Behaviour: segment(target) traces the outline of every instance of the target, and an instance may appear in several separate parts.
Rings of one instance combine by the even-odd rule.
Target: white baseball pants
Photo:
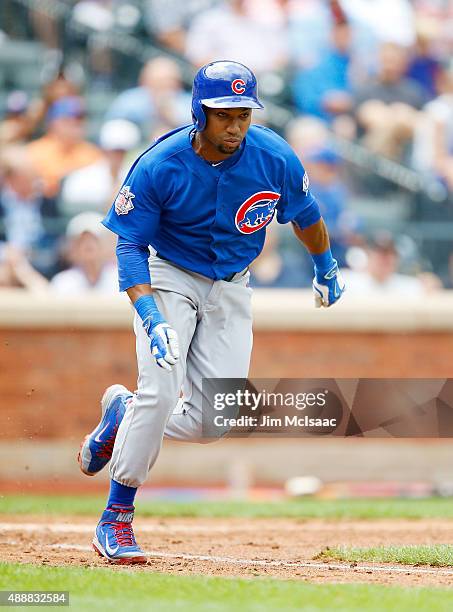
[[[214,281],[199,274],[190,272],[156,256],[151,256],[150,261],[151,280],[158,307],[169,324],[178,334],[180,353],[179,361],[170,372],[160,368],[151,355],[149,339],[137,314],[134,320],[138,369],[138,388],[118,430],[110,466],[111,479],[127,486],[137,487],[144,483],[150,470],[158,456],[164,437],[181,441],[206,442],[211,440],[202,438],[202,378],[246,378],[248,374],[252,343],[251,289],[247,286],[249,272],[237,276],[231,281]],[[211,419],[216,415],[212,407],[207,415],[205,404],[203,419]]]

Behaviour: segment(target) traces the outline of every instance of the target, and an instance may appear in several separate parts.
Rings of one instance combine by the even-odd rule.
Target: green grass
[[[374,547],[367,548],[349,547],[344,546],[328,548],[322,551],[315,559],[321,559],[357,562],[374,562],[397,563],[411,565],[428,565],[440,567],[444,566],[453,566],[453,545],[442,545],[437,545],[384,546]]]
[[[143,500],[139,498],[136,505],[139,516],[180,517],[287,517],[305,519],[315,518],[336,519],[362,519],[403,518],[410,519],[433,518],[453,518],[453,502],[449,499],[436,498],[420,499],[360,499],[320,500],[309,498],[300,500],[276,502],[214,501],[174,502]],[[17,514],[66,514],[97,515],[103,509],[106,497],[101,496],[73,496],[5,495],[0,497],[0,513]]]
[[[194,576],[178,576],[144,572],[118,571],[101,568],[48,568],[26,565],[0,563],[0,590],[70,590],[70,610],[104,611],[110,609],[162,612],[182,611],[187,612],[211,612],[238,611],[242,612],[311,611],[339,610],[350,612],[381,612],[386,609],[402,612],[446,612],[452,609],[453,594],[446,589],[385,587],[360,584],[310,584],[299,581],[283,581],[262,578],[248,579],[237,579]]]

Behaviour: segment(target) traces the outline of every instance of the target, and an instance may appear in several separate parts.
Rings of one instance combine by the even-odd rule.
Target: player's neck
[[[202,133],[196,131],[194,136],[192,140],[192,145],[194,152],[205,160],[209,162],[220,162],[230,158],[233,153],[229,154],[221,153],[210,141],[203,137]]]

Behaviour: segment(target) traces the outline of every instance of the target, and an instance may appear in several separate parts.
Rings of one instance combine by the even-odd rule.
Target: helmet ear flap
[[[203,131],[206,126],[206,116],[202,105],[200,101],[194,98],[192,106],[192,117],[197,131]]]

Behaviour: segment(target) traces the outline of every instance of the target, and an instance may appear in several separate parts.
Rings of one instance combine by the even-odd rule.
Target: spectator
[[[352,210],[348,206],[348,199],[349,195],[345,184],[341,176],[341,160],[332,149],[326,147],[308,153],[304,159],[305,165],[310,181],[310,189],[318,201],[322,215],[328,227],[333,251],[340,266],[345,265],[345,256],[347,247],[354,243],[354,239],[359,225],[359,220]]]
[[[61,44],[59,33],[58,21],[55,15],[51,14],[51,12],[40,10],[32,5],[30,7],[30,21],[33,29],[37,37],[45,46],[49,50],[58,50]]]
[[[420,279],[411,276],[398,273],[399,263],[399,254],[393,241],[389,236],[375,236],[368,244],[366,248],[366,262],[362,269],[349,270],[345,269],[342,271],[349,296],[377,296],[394,295],[404,299],[422,296],[424,292],[424,286]]]
[[[243,63],[248,66],[258,75],[284,68],[288,60],[287,39],[286,25],[282,23],[268,23],[253,19],[249,12],[246,0],[229,0],[224,5],[210,10],[193,20],[188,32],[185,53],[186,57],[197,67],[220,58],[225,58]]]
[[[380,67],[377,76],[362,85],[355,94],[356,110],[356,117],[360,126],[364,131],[364,144],[374,152],[395,159],[401,159],[405,152],[405,147],[411,140],[418,115],[417,110],[421,108],[425,98],[422,90],[418,84],[405,77],[408,61],[407,50],[392,43],[386,43],[380,49]]]
[[[301,2],[297,1],[288,3],[287,11],[288,17],[288,33],[289,51],[291,63],[298,68],[305,69],[318,64],[322,54],[329,48],[329,40],[333,22],[333,16],[330,9],[329,2],[317,0],[304,0]]]
[[[445,59],[451,54],[451,50],[453,25],[453,6],[450,0],[412,0],[416,12],[417,24],[425,29],[430,29],[433,41],[433,46],[438,54]]]
[[[34,269],[22,251],[10,244],[0,243],[0,288],[24,288],[31,292],[41,292],[46,291],[48,287],[48,283],[47,279]]]
[[[417,39],[416,44],[413,50],[407,71],[407,77],[418,83],[423,90],[427,99],[431,99],[435,97],[437,92],[437,80],[440,68],[440,61],[433,53],[432,49],[433,45],[434,33],[429,27],[420,24],[417,31]]]
[[[60,203],[60,210],[67,216],[74,215],[87,210],[105,212],[112,202],[128,171],[128,167],[125,163],[126,154],[138,147],[141,139],[139,128],[128,120],[116,119],[105,122],[100,131],[99,142],[103,155],[100,160],[73,172],[64,179],[61,192]]]
[[[330,134],[324,121],[319,118],[308,116],[300,117],[293,120],[287,125],[285,137],[288,142],[302,160],[311,152],[324,148],[328,145]]]
[[[373,46],[374,39],[379,43],[390,42],[405,47],[413,45],[415,41],[415,19],[414,10],[410,0],[340,0],[341,5],[349,21],[353,26],[361,43],[366,45],[366,41]],[[370,51],[367,45],[366,48],[362,47],[362,52]]]
[[[330,47],[323,52],[319,61],[312,67],[298,71],[293,83],[294,99],[300,113],[317,116],[329,122],[337,116],[349,112],[352,107],[351,86],[349,77],[350,61],[350,51],[351,33],[349,25],[345,22],[335,23],[332,30]]]
[[[59,99],[52,104],[47,114],[47,131],[45,135],[29,144],[28,149],[32,161],[39,175],[43,179],[44,187],[44,192],[47,197],[55,197],[59,190],[61,180],[71,172],[77,169],[90,164],[100,159],[101,154],[97,147],[84,140],[84,125],[85,111],[81,99],[76,97],[65,97]]]
[[[89,66],[91,74],[90,84],[91,89],[110,88],[112,84],[113,70],[112,48],[108,41],[109,35],[118,35],[121,21],[121,3],[114,0],[75,0],[68,29],[73,31],[84,30],[89,34],[85,46],[85,62]],[[134,15],[134,5],[129,3],[129,14]],[[138,9],[135,9],[138,14]]]
[[[75,1],[71,17],[77,24],[102,32],[108,31],[112,29],[115,21],[113,9],[113,4],[112,0],[77,0]]]
[[[66,75],[61,67],[57,76],[44,85],[41,97],[37,99],[33,99],[30,104],[27,113],[27,118],[30,124],[30,129],[26,137],[30,138],[35,132],[45,121],[50,108],[58,99],[69,97],[76,97],[80,94],[78,88]]]
[[[424,112],[420,117],[415,135],[414,150],[414,165],[417,170],[438,177],[443,180],[449,190],[453,192],[453,60],[449,61],[441,72],[439,82],[440,95],[425,106]]]
[[[63,295],[71,295],[94,291],[107,294],[113,294],[118,291],[117,270],[112,261],[113,249],[110,249],[111,244],[109,232],[101,225],[102,215],[92,212],[86,212],[78,215],[69,222],[66,233],[67,241],[67,258],[70,264],[70,268],[55,275],[51,280],[50,288],[53,292]]]
[[[415,82],[405,76],[408,68],[409,55],[407,49],[392,43],[385,43],[381,46],[379,57],[380,61],[377,75],[361,86],[355,93],[355,99],[357,106],[369,100],[377,100],[389,105],[396,103],[402,103],[413,108],[420,109],[425,101],[425,96],[420,86]]]
[[[267,229],[264,247],[259,257],[250,265],[250,284],[252,287],[273,288],[299,288],[311,286],[312,278],[312,269],[308,260],[305,263],[304,258],[299,251],[295,252],[289,249],[280,249],[280,237],[283,230],[275,221]]]
[[[179,0],[146,0],[145,5],[145,21],[149,31],[163,46],[171,49],[179,54],[183,54],[185,47],[186,33],[194,17],[198,14],[204,13],[219,3],[220,0],[184,0],[184,3]]]
[[[412,0],[338,0],[352,31],[352,54],[354,58],[355,80],[362,83],[369,73],[374,74],[379,63],[379,48],[384,43],[392,43],[407,48],[412,46],[415,41],[415,18]]]
[[[55,200],[46,198],[43,194],[39,180],[28,155],[26,147],[18,145],[11,145],[3,151],[0,163],[3,176],[3,181],[0,190],[0,219],[3,223],[3,235],[0,231],[0,239],[6,240],[13,247],[26,253],[36,267],[45,273],[51,271],[55,262],[54,248],[57,231],[55,225],[58,217],[56,209]]]
[[[24,141],[30,135],[30,121],[27,114],[28,104],[28,95],[23,91],[17,90],[10,93],[6,100],[5,116],[0,123],[0,145],[6,145],[12,143],[19,143]]]
[[[71,97],[77,95],[77,89],[75,85],[65,77],[62,71],[57,77],[45,85],[41,98],[29,101],[26,92],[20,90],[12,91],[8,96],[6,100],[5,116],[0,124],[0,145],[12,143],[19,143],[27,141],[38,128],[46,116],[51,105],[59,99],[63,97]]]
[[[191,102],[190,94],[183,90],[181,71],[177,63],[169,58],[161,56],[148,61],[143,68],[140,74],[138,86],[122,92],[113,102],[106,114],[106,119],[124,119],[135,123],[141,128],[143,136],[147,137],[156,122],[165,123],[174,128],[191,122],[190,110]]]
[[[424,294],[434,294],[442,291],[444,287],[441,278],[432,272],[425,271],[417,274],[417,279],[422,283],[422,289]]]

